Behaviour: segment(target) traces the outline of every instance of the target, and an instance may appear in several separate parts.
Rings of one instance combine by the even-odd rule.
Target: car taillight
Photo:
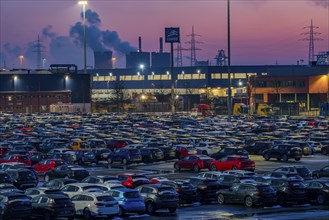
[[[254,195],[261,195],[263,193],[259,191],[258,191],[254,193],[256,194]]]
[[[103,204],[99,202],[94,202],[94,205],[98,206],[102,206]]]
[[[178,188],[176,188],[176,192],[179,192],[181,190]]]

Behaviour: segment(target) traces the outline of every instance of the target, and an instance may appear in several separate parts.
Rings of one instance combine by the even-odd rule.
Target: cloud
[[[317,5],[325,8],[329,8],[329,1],[327,0],[310,0]]]

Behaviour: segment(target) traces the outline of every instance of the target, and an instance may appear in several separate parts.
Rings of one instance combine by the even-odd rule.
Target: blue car
[[[122,148],[117,150],[108,156],[108,163],[111,164],[115,162],[118,162],[125,165],[131,163],[137,163],[142,162],[142,156],[140,150],[136,149],[124,148]]]
[[[133,213],[144,214],[145,212],[145,205],[143,197],[142,198],[139,192],[139,191],[133,189],[125,188],[117,188],[119,189],[114,189],[109,191],[109,194],[117,200],[119,204],[119,211],[118,216],[123,216],[127,213]]]

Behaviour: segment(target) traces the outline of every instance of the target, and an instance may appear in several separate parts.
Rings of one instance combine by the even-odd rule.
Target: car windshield
[[[162,187],[157,189],[159,190],[157,191],[162,192],[169,192],[167,191],[172,192],[176,192],[174,188],[168,187]]]
[[[305,168],[297,168],[298,173],[303,174],[310,174],[311,172],[308,168],[304,167]]]
[[[54,200],[56,204],[71,204],[71,200],[68,198],[62,198],[60,199],[56,199]]]
[[[110,196],[100,196],[96,197],[98,201],[105,202],[112,201],[116,200],[112,197]]]
[[[124,197],[129,198],[140,198],[140,194],[137,192],[125,192],[124,195]]]
[[[8,201],[17,200],[28,200],[30,199],[26,196],[22,195],[14,195],[16,196],[12,196],[8,197]]]
[[[293,182],[289,182],[289,185],[293,188],[305,188],[305,186],[303,182],[295,181]]]
[[[25,171],[21,171],[20,170],[19,175],[21,179],[31,178],[35,178],[35,176],[33,172]]]

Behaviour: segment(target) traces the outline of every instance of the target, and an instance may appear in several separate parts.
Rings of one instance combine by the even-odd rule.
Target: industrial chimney
[[[140,35],[138,39],[139,45],[139,51],[137,52],[142,52],[142,39]]]
[[[160,51],[158,52],[163,53],[163,39],[161,36],[159,40],[160,40]]]

